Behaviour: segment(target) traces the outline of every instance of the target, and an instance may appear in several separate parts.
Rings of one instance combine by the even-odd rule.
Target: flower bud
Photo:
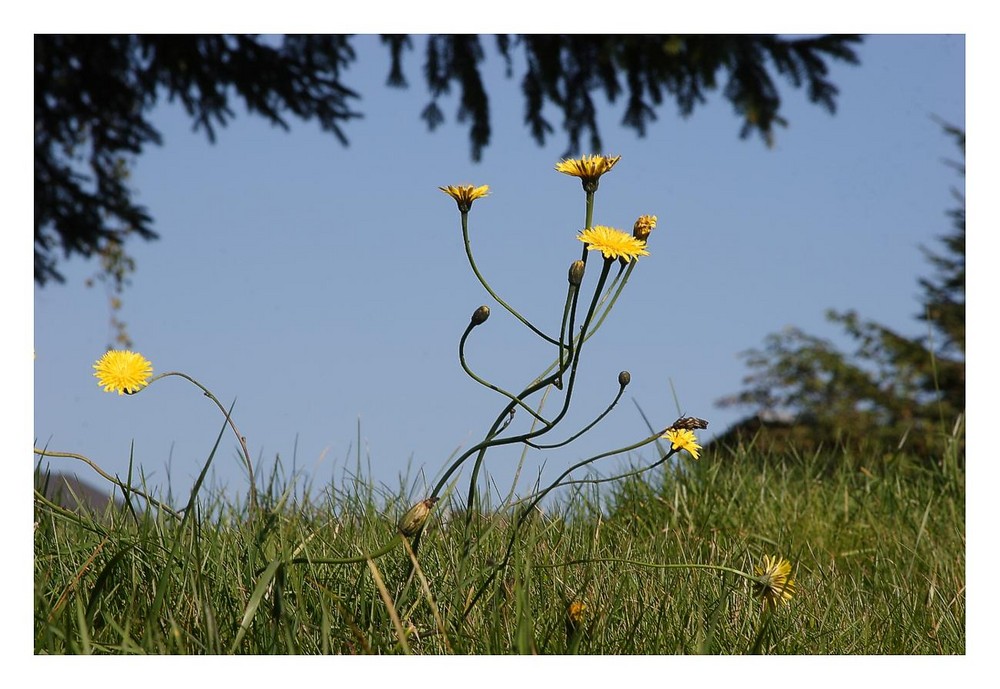
[[[413,537],[420,531],[427,519],[432,508],[439,499],[434,497],[423,500],[412,506],[403,516],[399,521],[397,527],[399,532],[406,537]]]
[[[631,380],[631,376],[629,371],[624,370],[619,373],[618,378],[619,385],[623,388],[629,384]]]
[[[585,264],[582,260],[578,260],[570,265],[568,277],[570,284],[574,286],[579,286],[582,282],[585,270]]]
[[[633,230],[633,236],[637,239],[644,241],[646,241],[652,230],[655,229],[657,221],[657,216],[643,215],[636,220]]]
[[[488,306],[482,305],[475,310],[471,318],[472,326],[478,326],[485,322],[490,317],[490,310]]]

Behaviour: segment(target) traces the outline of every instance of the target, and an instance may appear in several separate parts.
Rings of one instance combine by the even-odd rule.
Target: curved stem
[[[565,393],[562,409],[546,428],[516,437],[488,444],[481,449],[473,467],[467,504],[469,511],[467,523],[471,516],[475,494],[475,488],[479,472],[484,461],[486,450],[492,445],[504,444],[504,441],[513,442],[520,442],[545,433],[551,430],[565,416],[569,407],[582,348],[578,346],[572,354],[569,368],[570,374]],[[582,332],[586,330],[593,316],[597,304],[597,300],[602,290],[611,266],[611,260],[607,259],[604,264],[595,292],[582,327]],[[526,389],[533,392],[542,387],[541,382]],[[560,369],[551,379],[558,379],[564,369]],[[571,315],[571,328],[573,327]]]
[[[601,326],[622,292],[637,261],[630,261],[623,277],[621,269],[605,295],[601,301],[599,308],[604,305],[615,286],[615,282],[622,278],[614,295],[601,314],[598,318],[592,329],[583,338],[584,342],[596,333]]]
[[[569,344],[568,348],[581,345],[593,336],[601,326],[623,290],[635,263],[634,261],[629,263],[623,279],[621,269],[612,282],[607,291],[598,303],[597,308],[603,308],[592,327],[574,336]],[[556,367],[561,365],[562,361],[558,359],[553,362],[536,377],[536,381],[540,380]],[[611,296],[617,284],[617,291]],[[588,253],[585,248],[584,258]]]
[[[562,442],[550,444],[536,444],[526,440],[525,443],[529,446],[536,449],[554,449],[568,444],[584,434],[602,420],[617,404],[624,392],[625,386],[620,385],[619,390],[615,397],[605,410],[590,423],[582,429]]]
[[[182,515],[165,504],[153,498],[144,492],[128,485],[103,471],[97,464],[85,456],[73,453],[63,452],[57,452],[35,448],[34,453],[41,456],[52,457],[71,458],[79,460],[87,464],[101,476],[117,486],[122,490],[130,492],[140,496],[150,504],[158,508],[163,510],[175,518],[181,518]]]
[[[475,275],[486,290],[496,301],[537,335],[550,343],[558,345],[558,341],[545,334],[527,320],[495,293],[480,272],[474,259],[472,253],[468,230],[468,212],[463,212],[461,216],[464,243],[467,257]]]
[[[149,380],[150,384],[155,381],[169,376],[177,376],[187,380],[202,390],[203,394],[214,402],[223,414],[240,444],[248,473],[250,486],[249,499],[249,506],[251,513],[257,510],[257,501],[256,488],[253,470],[253,464],[249,454],[245,438],[238,430],[230,414],[212,392],[199,382],[187,374],[180,372],[170,371],[158,375]]]
[[[628,446],[598,454],[578,462],[567,469],[546,488],[534,494],[534,499],[524,508],[512,533],[512,539],[517,530],[526,518],[528,513],[550,492],[559,486],[564,478],[574,471],[582,467],[604,458],[637,449],[661,437],[662,431]],[[678,451],[672,448],[658,463],[662,463]]]
[[[615,450],[599,454],[574,464],[566,470],[546,488],[534,495],[530,503],[523,507],[519,516],[511,531],[511,535],[502,561],[495,566],[493,570],[474,595],[469,601],[463,613],[463,619],[465,618],[499,572],[506,567],[509,561],[518,532],[533,508],[550,492],[559,486],[562,480],[576,469],[606,457],[636,449],[657,439],[663,433],[656,433],[634,444]],[[672,448],[659,462],[665,461],[678,451]]]
[[[571,355],[573,345],[571,331],[568,325],[577,302],[576,297],[579,293],[579,286],[570,282],[566,297],[563,314],[560,326],[559,341],[559,346],[557,364],[562,371],[565,368],[567,359],[565,358]],[[560,376],[555,383],[557,389],[562,389],[562,381]]]
[[[451,475],[473,454],[493,445],[520,441],[524,437],[533,437],[548,430],[534,431],[525,436],[506,439],[502,441],[493,442],[493,438],[505,427],[504,421],[508,418],[515,405],[510,402],[498,415],[486,435],[485,439],[468,450],[456,459],[446,470],[433,489],[430,497],[437,497],[446,484]],[[568,360],[556,374],[548,378],[538,377],[517,397],[523,399],[554,382],[569,366]],[[571,332],[574,326],[576,307],[579,291],[574,288],[570,319],[569,329]],[[419,534],[415,541],[415,548],[419,541]],[[570,354],[572,358],[572,349]]]
[[[604,478],[578,479],[568,480],[560,483],[559,487],[563,487],[582,484],[596,484],[620,481],[620,480],[645,473],[663,464],[672,456],[668,453],[655,462],[647,466],[627,472]]]
[[[464,349],[467,339],[472,331],[477,325],[470,323],[463,334],[459,344],[459,352],[460,362],[463,369],[469,376],[482,385],[503,395],[525,410],[539,421],[547,426],[552,425],[538,414],[520,399],[511,393],[483,379],[473,372],[467,364],[465,357]]]

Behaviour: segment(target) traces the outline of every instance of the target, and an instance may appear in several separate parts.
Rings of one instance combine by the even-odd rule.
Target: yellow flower
[[[671,428],[664,433],[662,437],[670,441],[672,445],[672,450],[686,450],[696,461],[699,457],[699,453],[702,448],[697,442],[697,438],[692,430]]]
[[[633,230],[633,236],[642,241],[646,241],[650,233],[656,227],[657,219],[656,215],[642,215],[635,222]]]
[[[457,202],[460,212],[467,213],[470,209],[472,204],[475,200],[486,196],[489,192],[489,186],[487,185],[476,187],[472,185],[465,185],[463,186],[455,186],[439,187],[439,189],[449,195]]]
[[[577,237],[580,241],[584,242],[589,250],[600,250],[606,259],[621,258],[627,261],[649,254],[645,247],[645,243],[622,231],[611,227],[598,225],[582,231]]]
[[[596,189],[596,184],[601,176],[611,170],[622,156],[589,155],[578,159],[566,159],[556,164],[555,169],[565,174],[580,178],[586,190],[589,184],[594,185],[593,189]]]
[[[571,602],[567,608],[565,621],[567,641],[572,642],[584,632],[584,625],[587,615],[587,606],[583,601],[576,599]]]
[[[758,578],[754,585],[756,595],[761,598],[763,606],[773,608],[780,603],[787,603],[792,597],[795,591],[794,580],[790,577],[791,565],[789,561],[764,555],[762,564],[755,567],[755,573]]]
[[[132,394],[147,386],[152,373],[152,364],[140,354],[129,351],[112,350],[105,353],[93,366],[95,370],[94,376],[98,378],[98,383],[106,392],[117,391],[119,395],[126,393]]]

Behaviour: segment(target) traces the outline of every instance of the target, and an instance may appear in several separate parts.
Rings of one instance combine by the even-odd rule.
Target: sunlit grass
[[[447,497],[433,510],[414,562],[402,544],[383,558],[338,566],[311,561],[373,554],[396,536],[396,525],[413,496],[387,494],[360,478],[310,499],[274,472],[259,495],[260,509],[254,513],[206,489],[184,519],[136,504],[101,516],[71,514],[35,496],[35,653],[445,653],[744,654],[960,654],[965,652],[964,474],[936,474],[895,461],[861,471],[850,456],[773,456],[707,451],[701,460],[639,478],[569,489],[534,514],[516,536],[509,564],[490,579],[511,540],[512,514],[488,508],[467,523],[460,498]],[[670,563],[701,563],[751,572],[765,554],[790,560],[796,595],[772,611],[764,609],[749,580],[725,571],[662,568]],[[568,625],[568,608],[574,600],[586,605],[581,622]],[[480,599],[468,610],[469,601],[482,588]]]

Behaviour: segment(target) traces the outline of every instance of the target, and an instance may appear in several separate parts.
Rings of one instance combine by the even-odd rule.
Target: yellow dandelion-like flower
[[[571,642],[584,632],[584,625],[587,615],[587,605],[582,601],[578,599],[572,601],[567,608],[565,621],[567,640]]]
[[[94,376],[98,378],[98,385],[104,388],[104,392],[117,391],[119,395],[126,393],[132,394],[147,386],[153,370],[151,362],[138,353],[128,351],[112,350],[105,353],[93,366],[95,370]]]
[[[755,573],[758,578],[754,585],[756,595],[761,598],[763,606],[773,608],[780,603],[787,603],[792,597],[795,591],[795,584],[791,576],[791,566],[790,561],[776,557],[772,558],[765,555],[761,564],[755,567]]]
[[[631,235],[615,228],[598,225],[581,231],[577,238],[587,245],[588,250],[600,250],[606,259],[622,258],[626,262],[649,254],[645,247],[645,242],[637,239]]]
[[[670,441],[674,450],[686,450],[694,459],[698,459],[701,448],[693,431],[686,429],[669,428],[662,437]]]
[[[568,175],[575,176],[581,179],[585,189],[592,190],[588,189],[588,185],[594,185],[592,189],[596,189],[596,184],[601,176],[611,170],[622,156],[589,155],[578,159],[565,159],[555,165],[555,170]]]
[[[635,222],[633,230],[633,236],[642,241],[646,241],[650,233],[656,227],[657,219],[656,215],[642,215]]]
[[[472,204],[475,200],[486,196],[489,192],[489,186],[487,185],[476,187],[472,185],[456,186],[449,186],[443,187],[439,187],[439,189],[450,196],[457,202],[460,212],[467,213],[470,209]]]

